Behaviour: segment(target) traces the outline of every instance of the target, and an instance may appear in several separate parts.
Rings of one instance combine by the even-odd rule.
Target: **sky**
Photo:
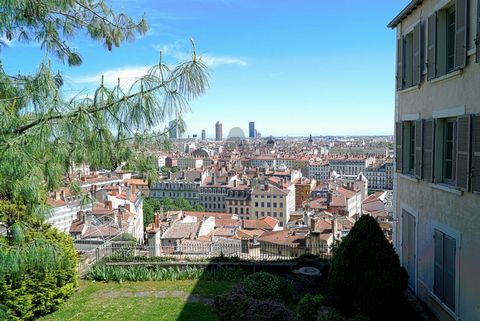
[[[248,136],[248,121],[254,121],[256,128],[263,136],[352,135],[392,135],[394,121],[395,31],[387,28],[388,22],[408,4],[409,0],[374,0],[370,1],[338,0],[334,1],[314,0],[106,0],[115,10],[138,18],[145,14],[151,28],[146,35],[109,52],[99,43],[81,36],[69,41],[80,53],[84,62],[80,67],[68,67],[52,58],[53,65],[64,75],[66,95],[85,94],[91,92],[99,83],[102,73],[108,83],[114,83],[119,76],[127,83],[141,76],[158,61],[159,51],[163,51],[167,62],[173,64],[182,60],[190,52],[189,39],[193,38],[204,62],[210,67],[210,87],[204,95],[190,102],[191,111],[184,116],[187,126],[186,135],[200,134],[202,129],[206,130],[207,137],[213,137],[216,121],[223,123],[224,136],[235,126],[241,127]],[[4,68],[8,73],[32,73],[46,56],[37,45],[12,42],[8,48],[3,48],[0,55]]]

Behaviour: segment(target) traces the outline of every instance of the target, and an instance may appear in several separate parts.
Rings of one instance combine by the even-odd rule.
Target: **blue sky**
[[[185,116],[188,134],[200,134],[201,129],[206,129],[207,137],[214,136],[214,125],[217,120],[223,123],[224,135],[234,126],[240,126],[247,134],[249,121],[255,121],[257,129],[264,135],[284,136],[291,135],[372,135],[393,133],[395,32],[386,28],[387,24],[410,0],[387,1],[321,0],[141,0],[107,0],[118,11],[123,11],[134,17],[139,17],[145,12],[151,28],[146,36],[108,52],[99,43],[80,37],[72,42],[82,55],[84,62],[80,67],[69,68],[56,62],[55,67],[65,74],[68,92],[89,92],[99,81],[101,73],[113,81],[118,75],[128,81],[141,74],[158,61],[158,51],[162,49],[172,64],[189,52],[189,37],[195,38],[198,50],[211,68],[211,87],[205,95],[190,103],[192,111]],[[0,57],[8,73],[32,72],[44,55],[37,46],[14,43],[0,52]]]

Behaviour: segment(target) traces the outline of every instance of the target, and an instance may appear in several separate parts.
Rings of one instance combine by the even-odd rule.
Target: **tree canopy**
[[[11,281],[17,276],[36,270],[36,279],[42,283],[49,273],[61,270],[64,258],[71,262],[71,253],[62,245],[65,240],[49,236],[42,220],[50,211],[46,201],[48,191],[69,185],[75,194],[83,191],[65,175],[72,163],[87,163],[96,168],[113,169],[127,163],[153,182],[158,176],[151,149],[164,147],[168,139],[164,121],[171,115],[181,115],[189,109],[189,101],[201,95],[208,87],[208,69],[196,51],[195,45],[192,40],[192,58],[172,67],[165,64],[161,52],[157,64],[126,89],[120,78],[115,86],[109,86],[102,80],[96,90],[86,97],[79,95],[68,97],[63,91],[64,75],[53,72],[49,59],[42,62],[37,69],[28,74],[12,74],[0,66],[0,231],[4,231],[0,238],[0,284],[9,284],[9,291],[20,297],[18,290],[26,285]],[[146,33],[148,25],[143,16],[138,22],[123,13],[117,13],[102,0],[4,0],[0,9],[0,36],[7,41],[32,42],[40,44],[39,54],[45,52],[69,66],[79,66],[82,62],[81,54],[68,42],[80,33],[102,44],[109,50]],[[21,314],[16,306],[0,301],[0,312],[7,310],[10,317],[32,318],[29,314]],[[4,40],[0,45],[2,56],[9,53]],[[41,267],[47,267],[50,272],[44,271]],[[180,125],[185,126],[179,116]],[[70,274],[67,283],[72,281]]]

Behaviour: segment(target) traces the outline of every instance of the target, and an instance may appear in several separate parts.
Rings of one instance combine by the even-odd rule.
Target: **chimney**
[[[237,186],[237,181],[235,178],[233,181],[233,187],[236,188]]]
[[[269,190],[269,186],[268,183],[265,183],[264,186],[264,191],[268,191]]]
[[[310,231],[313,232],[315,231],[315,224],[316,222],[314,218],[312,216],[310,219]]]
[[[65,192],[66,191],[62,190],[60,192],[60,199],[65,200]]]
[[[327,205],[329,208],[332,201],[332,194],[329,190],[329,192],[327,192]]]
[[[337,239],[338,227],[336,218],[333,218],[332,221],[332,227],[333,239]]]
[[[82,223],[84,223],[84,212],[82,211],[78,211],[77,214],[77,219]]]
[[[129,201],[130,201],[131,197],[131,194],[132,192],[130,187],[127,187],[126,190],[126,200]]]
[[[154,228],[158,228],[160,225],[160,220],[159,216],[160,216],[158,212],[155,212],[154,215]]]
[[[54,191],[54,199],[56,200],[60,200],[60,193],[58,191]]]

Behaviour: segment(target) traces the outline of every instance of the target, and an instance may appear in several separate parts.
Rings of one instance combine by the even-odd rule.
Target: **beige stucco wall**
[[[440,225],[449,229],[454,233],[458,233],[460,242],[457,250],[458,264],[456,273],[457,277],[457,295],[458,299],[457,314],[460,320],[469,321],[480,320],[480,195],[469,193],[455,193],[434,188],[433,185],[422,181],[416,182],[395,174],[395,208],[397,220],[400,216],[402,207],[413,212],[417,217],[417,286],[418,296],[429,305],[441,320],[453,320],[432,297],[431,292],[433,292],[434,248],[433,229]],[[422,119],[432,118],[433,112],[465,106],[465,113],[480,113],[480,64],[475,63],[475,55],[473,51],[476,30],[475,17],[477,10],[475,1],[469,1],[469,25],[468,48],[470,52],[465,69],[460,74],[441,81],[429,82],[424,74],[420,88],[396,93],[395,121],[402,120],[402,115],[419,113]],[[445,1],[427,0],[397,27],[397,37],[418,22],[420,17],[425,24],[428,17],[434,11],[437,4]],[[401,220],[395,226],[395,246],[401,258]]]

